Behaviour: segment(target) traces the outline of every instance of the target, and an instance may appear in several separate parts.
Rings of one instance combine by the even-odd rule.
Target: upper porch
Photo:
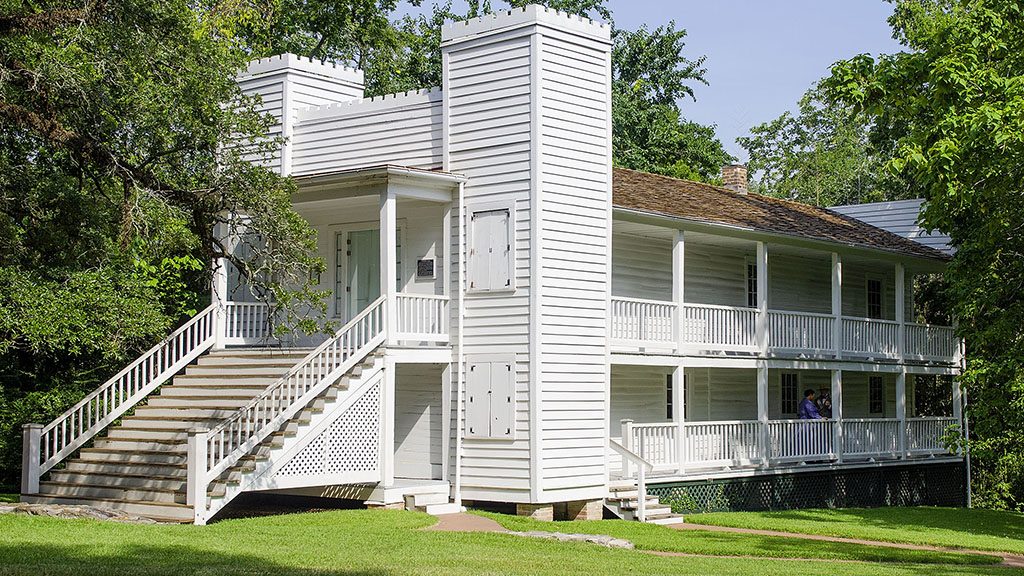
[[[822,243],[770,242],[756,238],[677,229],[619,218],[614,221],[612,256],[611,346],[613,352],[650,354],[717,355],[918,362],[958,364],[962,348],[951,327],[918,323],[914,303],[914,276],[937,272],[935,263],[864,251],[834,251]]]

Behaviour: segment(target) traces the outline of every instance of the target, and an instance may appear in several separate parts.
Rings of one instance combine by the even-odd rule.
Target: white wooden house
[[[650,519],[666,514],[656,499],[636,495],[724,482],[827,474],[833,485],[845,472],[891,470],[927,480],[932,469],[959,475],[963,460],[945,450],[940,437],[961,418],[956,386],[949,414],[915,414],[913,374],[957,375],[962,358],[952,328],[915,323],[911,278],[942,271],[948,257],[929,248],[834,212],[746,193],[744,175],[729,167],[727,189],[611,167],[610,28],[588,20],[531,6],[444,27],[443,87],[364,100],[361,72],[286,55],[254,62],[238,80],[245,93],[260,95],[286,144],[265,163],[298,183],[293,207],[318,230],[320,253],[329,267],[319,285],[332,293],[329,316],[344,327],[304,349],[282,348],[267,338],[267,306],[249,300],[223,265],[217,269],[214,304],[52,424],[26,425],[23,500],[97,503],[153,516],[205,523],[242,492],[257,491],[353,498],[384,507],[400,503],[441,514],[469,504],[503,504],[540,517],[595,517],[603,511]],[[831,392],[835,419],[794,421],[804,388]]]

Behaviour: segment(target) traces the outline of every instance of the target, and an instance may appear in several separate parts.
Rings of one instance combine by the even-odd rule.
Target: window
[[[875,278],[869,278],[866,282],[866,314],[868,318],[879,319],[883,318],[882,303],[882,280]]]
[[[497,439],[513,439],[515,435],[515,366],[514,357],[510,355],[504,358],[473,357],[467,358],[468,370],[466,382],[466,399],[465,416],[466,436],[472,438]]]
[[[759,306],[757,290],[757,265],[755,260],[751,258],[747,258],[745,262],[746,270],[746,297],[747,307],[755,308]]]
[[[869,379],[869,412],[873,415],[882,415],[884,412],[884,379],[880,376],[871,376]]]
[[[666,417],[669,421],[673,419],[673,387],[672,374],[668,374],[666,377]]]
[[[491,210],[473,211],[470,224],[470,241],[468,262],[469,292],[509,291],[514,289],[514,267],[512,245],[514,241],[512,212],[509,208]]]
[[[799,394],[799,381],[797,373],[781,373],[781,413],[784,415],[796,415],[798,410]]]

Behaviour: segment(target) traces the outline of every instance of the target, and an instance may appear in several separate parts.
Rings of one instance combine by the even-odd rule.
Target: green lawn
[[[583,543],[565,543],[500,534],[450,533],[417,530],[436,521],[428,515],[409,512],[351,510],[230,520],[203,527],[184,525],[139,525],[7,515],[0,516],[0,574],[85,576],[92,574],[173,575],[181,574],[296,575],[321,574],[426,574],[576,574],[588,576],[632,574],[675,574],[856,575],[903,576],[933,574],[1011,574],[1006,568],[973,566],[936,566],[932,564],[882,564],[740,559],[660,557],[638,551],[614,550]],[[739,541],[708,533],[705,539],[663,528],[612,522],[570,524],[578,530],[591,526],[620,527],[646,544],[680,538],[676,548],[700,552],[766,550],[777,543],[774,539]],[[519,528],[534,527],[530,521],[505,520]]]
[[[19,494],[10,494],[0,493],[0,502],[5,503],[17,503],[19,500]]]
[[[648,550],[714,555],[771,557],[776,558],[812,558],[846,560],[863,560],[877,562],[940,563],[946,564],[1000,562],[996,556],[968,555],[843,543],[815,542],[792,538],[690,530],[677,530],[657,525],[615,520],[561,522],[547,522],[499,514],[475,512],[480,515],[492,518],[508,529],[518,531],[554,531],[609,535],[629,540],[641,549]]]
[[[967,509],[916,507],[894,508],[805,510],[776,512],[744,512],[697,514],[686,516],[688,522],[714,525],[827,535],[883,541],[996,551],[1024,554],[1024,514],[978,509]]]

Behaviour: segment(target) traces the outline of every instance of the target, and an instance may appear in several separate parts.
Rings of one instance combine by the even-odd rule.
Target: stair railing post
[[[21,494],[39,494],[40,470],[40,444],[42,424],[23,424],[23,448]]]
[[[214,316],[214,340],[213,349],[220,350],[225,348],[227,333],[227,310],[228,288],[228,277],[225,258],[219,258],[213,261],[213,271],[211,283],[211,302],[217,307]]]
[[[646,500],[647,496],[646,485],[646,465],[643,463],[638,463],[638,481],[637,485],[638,503],[638,517],[640,522],[646,522]]]
[[[633,419],[621,419],[621,444],[626,450],[631,451],[633,450],[632,441],[633,423]],[[622,467],[623,477],[628,479],[632,477],[631,470],[631,463],[629,459],[623,456],[622,461]]]
[[[206,477],[208,464],[208,446],[209,430],[205,428],[192,428],[188,432],[186,503],[194,508],[194,520],[197,525],[205,524]]]

